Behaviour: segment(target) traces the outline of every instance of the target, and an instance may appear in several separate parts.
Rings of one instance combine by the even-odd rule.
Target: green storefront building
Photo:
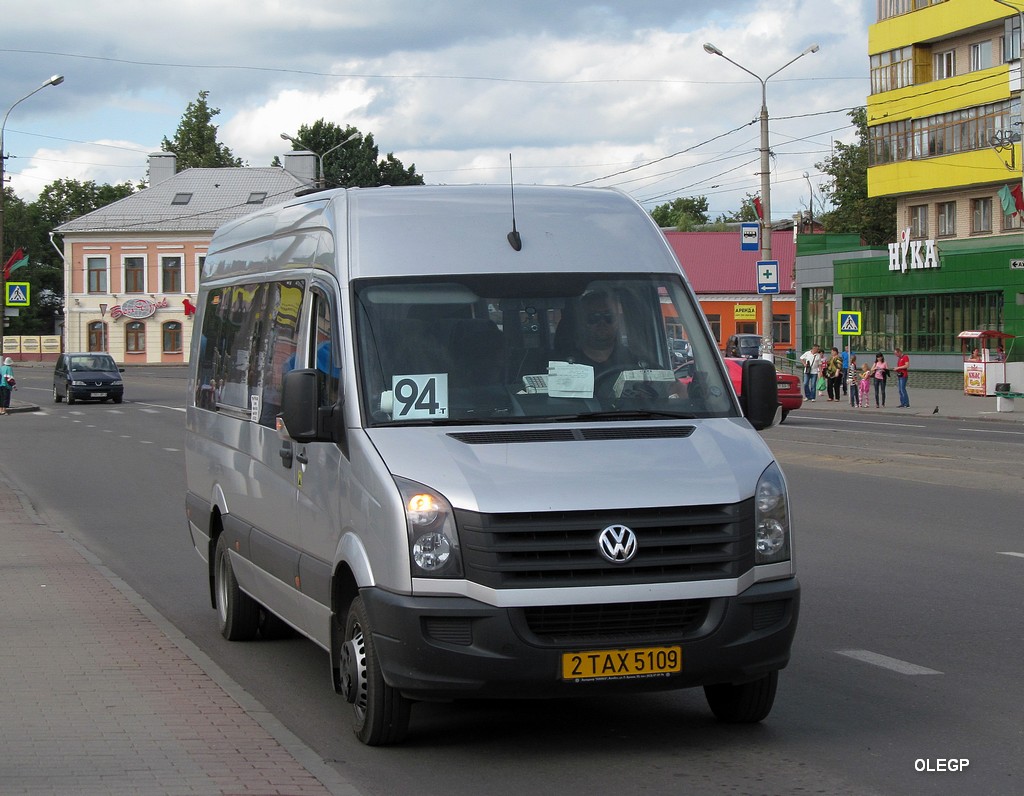
[[[1007,362],[1024,362],[1024,246],[1019,235],[1010,235],[973,240],[903,241],[889,246],[888,250],[860,247],[857,235],[800,235],[796,256],[797,325],[801,333],[801,351],[814,343],[868,353],[883,352],[893,365],[892,351],[898,346],[910,355],[915,384],[953,388],[963,385],[964,363],[961,332],[968,330],[994,330],[1022,338],[1006,341]],[[836,324],[839,309],[861,312],[861,335],[839,335]]]

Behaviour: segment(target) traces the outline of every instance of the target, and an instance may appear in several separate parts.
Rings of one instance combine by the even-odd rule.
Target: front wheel
[[[56,385],[54,385],[53,390],[53,399],[55,403],[61,403],[62,399],[57,389]]]
[[[356,597],[351,604],[346,621],[344,640],[341,650],[341,691],[354,710],[354,732],[361,742],[369,746],[397,744],[404,740],[409,725],[411,702],[397,690],[387,685],[383,677],[366,609],[361,597]]]
[[[774,671],[756,680],[740,684],[724,683],[704,686],[705,695],[710,708],[719,720],[729,723],[757,723],[767,717],[772,708],[777,688],[778,672]]]
[[[66,390],[65,398],[68,405],[71,405],[75,403],[75,398],[71,389],[70,384]]]
[[[231,564],[226,536],[222,533],[217,542],[214,560],[214,588],[216,605],[221,633],[228,641],[242,641],[254,639],[259,628],[259,604],[248,595],[241,591],[235,578]]]

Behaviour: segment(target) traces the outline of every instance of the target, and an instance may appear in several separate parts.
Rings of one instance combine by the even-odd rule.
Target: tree
[[[422,176],[416,173],[414,164],[407,168],[391,153],[378,160],[379,152],[371,132],[342,145],[346,138],[360,131],[351,125],[343,128],[336,124],[321,119],[310,125],[301,125],[294,137],[298,143],[293,142],[293,150],[308,150],[322,157],[325,187],[371,187],[385,185],[422,185],[424,181]],[[275,158],[273,165],[280,165],[279,160]]]
[[[896,200],[889,197],[869,197],[867,189],[867,169],[869,161],[869,138],[866,109],[862,106],[848,113],[857,129],[859,139],[853,144],[836,143],[832,155],[815,166],[831,178],[819,186],[825,198],[835,208],[824,213],[820,219],[826,232],[858,233],[868,246],[881,246],[894,241],[896,232]]]
[[[59,179],[44,187],[34,205],[39,214],[40,221],[51,229],[130,195],[135,192],[135,187],[126,182],[116,185],[105,184],[99,185],[93,181],[82,182],[69,179]]]
[[[189,103],[178,126],[173,140],[162,139],[161,150],[176,154],[178,170],[197,167],[239,167],[245,165],[241,159],[235,157],[227,146],[217,141],[217,126],[212,124],[212,119],[220,113],[220,109],[210,107],[207,102],[209,91],[200,90],[197,100]]]
[[[686,198],[678,197],[670,203],[657,206],[652,210],[651,215],[661,228],[673,227],[680,231],[692,231],[698,227],[707,224],[709,220],[708,211],[709,207],[707,198],[703,196]]]
[[[755,222],[760,220],[756,209],[754,205],[754,195],[747,194],[738,211],[731,213],[719,215],[716,220],[716,224],[724,225],[745,222]]]

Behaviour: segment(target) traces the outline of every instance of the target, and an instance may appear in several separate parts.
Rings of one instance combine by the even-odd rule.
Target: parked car
[[[94,352],[85,353],[64,353],[59,356],[55,368],[53,382],[53,396],[56,404],[66,399],[68,404],[72,404],[79,400],[111,400],[115,403],[122,403],[124,388],[122,375],[124,368],[119,367],[109,354]]]
[[[803,401],[801,378],[798,376],[777,371],[776,376],[779,403],[781,407],[781,422],[785,421],[790,411],[801,408]],[[726,357],[725,361],[732,385],[738,394],[740,394],[743,357]]]
[[[746,359],[759,357],[760,353],[761,335],[748,333],[744,334],[735,334],[730,336],[727,341],[725,348],[725,357],[738,357]]]

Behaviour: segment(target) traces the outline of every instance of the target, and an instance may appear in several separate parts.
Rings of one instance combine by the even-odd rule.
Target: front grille
[[[753,499],[736,504],[706,506],[596,511],[487,514],[456,510],[456,516],[468,579],[491,588],[568,587],[662,583],[738,577],[753,566]],[[612,524],[628,525],[637,535],[637,554],[626,564],[612,564],[599,551],[598,536],[603,529]]]
[[[679,639],[693,632],[703,624],[709,609],[709,600],[686,600],[639,603],[531,607],[524,609],[524,617],[531,632],[539,638],[551,643],[572,644],[585,643],[590,640],[605,642],[650,642],[661,637]]]

